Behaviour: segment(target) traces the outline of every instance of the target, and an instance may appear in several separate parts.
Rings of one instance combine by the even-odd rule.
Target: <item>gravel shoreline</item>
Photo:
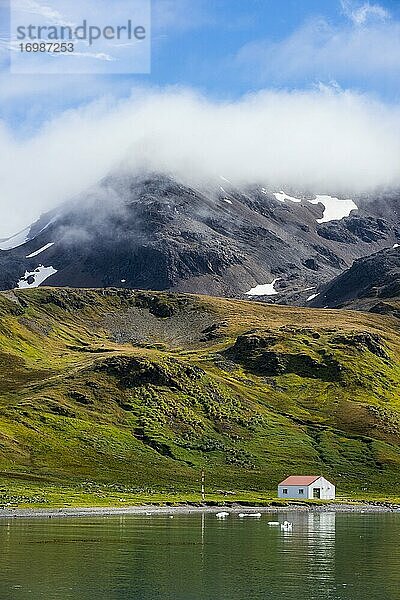
[[[377,504],[343,504],[334,503],[330,504],[308,506],[304,505],[272,506],[267,507],[229,506],[190,506],[186,505],[170,507],[164,507],[148,505],[141,506],[109,507],[71,508],[36,509],[0,508],[0,518],[54,518],[77,517],[102,517],[128,515],[137,516],[149,516],[166,515],[170,516],[182,514],[213,513],[224,511],[234,514],[243,513],[265,513],[314,512],[374,513],[400,512],[400,505],[391,504],[387,503],[383,505]]]

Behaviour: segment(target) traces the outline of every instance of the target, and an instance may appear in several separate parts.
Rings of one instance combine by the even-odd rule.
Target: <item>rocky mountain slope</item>
[[[309,304],[315,307],[331,307],[340,308],[345,307],[371,311],[386,314],[390,313],[400,317],[400,247],[396,246],[395,248],[384,250],[367,257],[356,260],[351,268],[347,270],[322,288],[320,292]]]
[[[107,178],[98,186],[42,218],[24,232],[0,243],[0,289],[32,287],[44,284],[49,286],[100,287],[114,286],[139,289],[168,290],[243,297],[247,293],[266,296],[269,301],[303,303],[320,284],[329,281],[351,265],[353,260],[391,246],[399,241],[398,194],[394,193],[372,198],[336,198],[325,195],[291,193],[254,186],[238,189],[222,178],[214,185],[203,188],[188,187],[162,175],[136,177],[118,174]]]
[[[198,498],[200,468],[205,466],[209,499],[258,498],[267,493],[274,495],[277,482],[290,473],[323,473],[337,484],[339,494],[400,494],[398,473],[400,466],[400,345],[396,321],[386,316],[330,310],[314,310],[197,296],[117,290],[69,290],[41,288],[0,293],[0,501],[25,503],[70,502],[103,502],[113,493],[113,503],[134,497],[147,503],[161,496]]]

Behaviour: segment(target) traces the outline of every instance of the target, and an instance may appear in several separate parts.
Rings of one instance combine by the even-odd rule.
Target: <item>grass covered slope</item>
[[[42,289],[0,293],[0,503],[113,503],[117,501],[198,498],[200,468],[205,465],[209,499],[259,499],[275,493],[277,482],[289,473],[322,474],[334,481],[342,494],[399,496],[400,440],[400,344],[397,321],[389,317],[344,311],[292,308],[214,298],[121,290]]]

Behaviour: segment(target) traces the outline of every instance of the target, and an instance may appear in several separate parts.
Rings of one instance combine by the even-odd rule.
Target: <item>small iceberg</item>
[[[281,525],[281,529],[284,530],[289,531],[287,530],[292,530],[293,526],[293,523],[287,522],[289,521],[284,521]]]
[[[239,518],[253,517],[254,518],[261,518],[261,513],[239,513]]]
[[[216,513],[216,517],[220,519],[223,519],[229,516],[230,513],[229,512],[225,512],[224,511]]]
[[[269,520],[268,525],[273,526],[279,526],[280,524],[280,522],[278,521],[270,521]]]

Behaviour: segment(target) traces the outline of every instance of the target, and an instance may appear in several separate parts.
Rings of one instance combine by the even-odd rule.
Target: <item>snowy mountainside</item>
[[[0,243],[0,289],[35,287],[39,285],[82,287],[119,287],[179,291],[241,297],[263,297],[273,302],[304,303],[317,288],[350,267],[354,260],[392,246],[400,240],[397,210],[398,194],[394,192],[386,196],[350,198],[325,194],[301,193],[285,188],[276,190],[256,185],[235,187],[224,176],[214,185],[201,188],[185,185],[167,176],[155,174],[140,177],[116,174],[106,178],[97,186],[40,219],[32,227]]]

